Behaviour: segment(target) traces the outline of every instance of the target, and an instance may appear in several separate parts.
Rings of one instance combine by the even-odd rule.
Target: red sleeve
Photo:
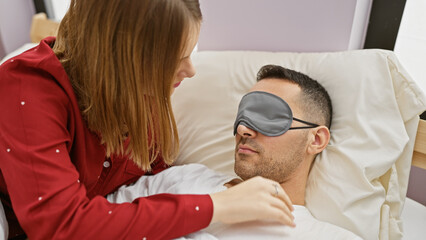
[[[0,69],[0,130],[0,166],[15,213],[22,227],[30,239],[172,239],[202,229],[210,223],[213,211],[213,205],[209,195],[175,195],[165,194],[137,199],[133,203],[111,204],[103,197],[99,196],[89,200],[84,185],[79,182],[79,174],[68,153],[73,140],[67,128],[70,116],[69,109],[70,100],[64,91],[54,80],[46,81],[47,76],[26,68],[25,75],[19,71],[5,73],[4,66]],[[12,64],[20,64],[18,60]]]

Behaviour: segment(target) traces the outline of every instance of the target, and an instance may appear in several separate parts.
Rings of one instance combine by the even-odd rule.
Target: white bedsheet
[[[406,199],[401,217],[403,222],[404,234],[403,240],[424,240],[426,237],[426,206],[423,205],[407,197]]]
[[[216,239],[238,239],[245,240],[265,238],[269,240],[277,239],[322,239],[327,240],[334,239],[338,240],[351,239],[361,239],[354,234],[344,229],[328,223],[317,220],[314,218],[306,207],[295,205],[295,210],[293,214],[295,217],[296,228],[292,228],[275,222],[257,221],[231,225],[218,223],[211,225],[202,231],[180,238],[180,240],[189,239],[205,240]],[[183,194],[187,193],[198,194],[203,194],[221,191],[227,189],[222,185],[231,180],[233,177],[216,172],[200,164],[190,164],[186,165],[173,167],[153,176],[143,176],[133,185],[126,187],[122,187],[115,193],[107,196],[108,201],[117,203],[133,201],[137,197],[161,193],[166,193]],[[240,200],[244,202],[244,197]]]

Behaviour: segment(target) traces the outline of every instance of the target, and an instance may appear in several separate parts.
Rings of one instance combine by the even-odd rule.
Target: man
[[[274,222],[257,221],[231,225],[221,224],[213,224],[203,231],[187,236],[196,239],[258,239],[262,237],[273,239],[361,239],[352,233],[334,225],[316,220],[305,207],[305,190],[309,172],[317,154],[325,149],[330,139],[329,129],[331,124],[332,108],[330,97],[325,89],[316,81],[303,74],[278,66],[268,65],[261,68],[257,76],[257,84],[241,99],[236,120],[234,124],[234,132],[236,143],[234,172],[242,179],[235,179],[213,171],[199,164],[193,164],[175,167],[163,172],[163,178],[144,177],[134,186],[123,188],[107,199],[114,202],[129,201],[141,195],[145,196],[162,192],[177,193],[209,193],[221,191],[242,181],[258,176],[270,179],[280,183],[286,194],[290,197],[295,209],[293,213],[295,219],[296,227],[285,226]],[[278,196],[280,187],[276,186],[276,193]],[[242,204],[247,196],[241,196]],[[139,189],[148,189],[142,194]],[[142,184],[146,187],[141,188],[138,184]]]
[[[330,97],[326,91],[319,83],[305,75],[279,66],[268,65],[261,68],[257,77],[257,83],[241,101],[237,118],[234,128],[234,134],[236,134],[235,167],[235,173],[244,180],[257,176],[262,176],[279,182],[295,205],[304,205],[305,188],[309,171],[316,155],[322,151],[328,144],[330,137],[329,129],[331,124],[332,109]],[[258,96],[253,96],[256,92]]]

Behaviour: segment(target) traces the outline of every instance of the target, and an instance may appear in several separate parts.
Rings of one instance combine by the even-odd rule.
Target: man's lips
[[[251,154],[257,153],[258,152],[249,147],[244,145],[239,145],[238,148],[238,153]]]

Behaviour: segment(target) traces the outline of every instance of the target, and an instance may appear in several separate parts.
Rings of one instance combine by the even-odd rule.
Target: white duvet
[[[295,219],[296,227],[292,228],[275,222],[257,221],[231,225],[218,223],[210,225],[208,228],[181,238],[178,240],[191,239],[203,240],[218,239],[242,239],[246,240],[253,239],[257,240],[262,238],[270,240],[277,239],[308,239],[327,240],[334,239],[338,240],[351,239],[362,239],[349,231],[331,224],[317,220],[313,217],[307,208],[303,206],[294,205],[295,209],[293,213]],[[158,174],[151,176],[143,176],[135,184],[128,186],[123,186],[116,192],[107,196],[108,201],[116,203],[130,202],[139,197],[162,193],[185,194],[204,194],[222,191],[227,188],[223,184],[234,178],[214,171],[200,164],[189,164],[185,165],[172,167]],[[244,201],[243,195],[240,201]]]

